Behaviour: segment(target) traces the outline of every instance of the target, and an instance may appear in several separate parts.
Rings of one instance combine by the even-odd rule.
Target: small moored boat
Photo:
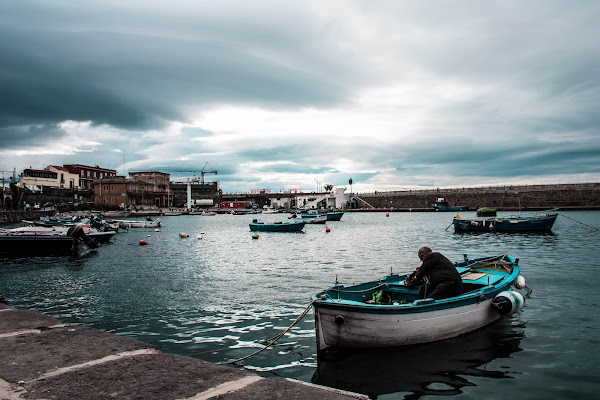
[[[411,288],[403,285],[407,275],[392,274],[371,282],[347,286],[337,285],[312,296],[316,331],[318,353],[333,347],[364,348],[392,347],[432,342],[457,336],[483,327],[502,317],[520,310],[524,303],[523,295],[512,289],[513,285],[519,289],[525,288],[524,278],[519,275],[518,259],[505,255],[468,260],[465,254],[465,260],[454,264],[462,277],[464,290],[460,296],[437,300],[419,298],[418,288]]]
[[[307,219],[306,222],[309,224],[325,224],[328,220],[326,215],[320,215],[315,217]]]
[[[0,258],[46,257],[56,257],[77,255],[80,249],[84,243],[88,248],[93,249],[98,247],[98,243],[94,240],[88,237],[80,226],[75,225],[69,228],[65,235],[57,232],[51,233],[37,233],[0,229]]]
[[[113,220],[118,223],[120,228],[158,228],[162,226],[161,220],[157,218],[156,220],[147,219],[143,220]]]
[[[431,207],[435,209],[437,211],[466,211],[470,208],[466,205],[460,205],[450,206],[448,201],[443,198],[437,198],[437,199],[436,203],[432,204],[431,203]]]
[[[453,224],[456,232],[505,232],[509,233],[514,232],[550,232],[559,213],[548,213],[546,214],[539,214],[531,216],[518,216],[490,218],[478,220],[469,219],[453,218]]]
[[[44,227],[36,226],[24,226],[4,231],[13,234],[45,236],[61,236],[59,235],[67,236],[71,227],[67,226]],[[87,225],[73,225],[81,228],[87,237],[94,240],[99,243],[105,243],[109,242],[116,232],[114,231],[108,231],[102,232]]]
[[[336,212],[327,212],[327,220],[330,221],[340,221],[344,214],[344,212],[343,211],[340,211]]]
[[[249,225],[251,231],[281,232],[300,232],[305,227],[306,221],[280,222],[276,222],[268,223],[260,222],[254,219]]]

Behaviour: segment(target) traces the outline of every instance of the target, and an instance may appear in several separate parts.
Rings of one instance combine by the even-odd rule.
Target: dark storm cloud
[[[18,2],[3,6],[13,12],[0,17],[5,28],[1,30],[0,53],[3,59],[3,67],[0,76],[0,126],[58,122],[69,119],[138,130],[162,127],[166,121],[188,119],[184,109],[212,103],[262,104],[273,107],[321,106],[341,101],[349,93],[348,76],[355,75],[347,56],[343,60],[335,56],[342,54],[333,49],[328,53],[312,46],[306,37],[317,34],[311,26],[296,18],[293,33],[260,26],[260,17],[250,15],[245,23],[232,19],[215,23],[199,12],[190,30],[181,35],[165,21],[160,21],[150,33],[135,33],[142,21],[127,21],[130,30],[118,25],[119,15],[108,24],[78,8],[60,8],[66,4],[46,5],[37,2],[38,12],[48,12],[48,18],[35,24],[38,13],[30,13],[25,4]],[[22,19],[18,27],[8,21],[11,15]],[[179,16],[187,25],[192,23],[184,16]]]
[[[64,136],[64,131],[60,130],[56,125],[25,125],[23,126],[18,126],[0,127],[0,148],[9,149],[18,149],[25,145],[34,145],[36,144],[41,145],[48,141]]]

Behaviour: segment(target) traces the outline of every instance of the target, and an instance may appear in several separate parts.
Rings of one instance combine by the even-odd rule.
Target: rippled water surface
[[[261,233],[258,240],[253,239],[247,224],[257,215],[178,216],[162,217],[164,226],[158,233],[151,229],[134,229],[117,233],[110,244],[77,259],[0,260],[0,292],[12,306],[45,313],[68,323],[79,323],[156,345],[163,351],[219,363],[241,357],[263,348],[259,341],[273,337],[290,326],[309,304],[311,295],[338,282],[351,283],[375,279],[391,272],[411,271],[420,263],[415,253],[424,244],[456,261],[465,253],[472,257],[507,253],[519,258],[522,271],[532,292],[523,311],[479,331],[455,339],[389,351],[361,351],[337,354],[317,362],[313,316],[309,313],[271,348],[242,362],[243,366],[265,376],[288,377],[367,394],[378,399],[412,399],[445,396],[460,398],[576,399],[598,398],[600,369],[599,283],[594,279],[600,274],[600,212],[561,212],[551,234],[454,234],[450,224],[454,213],[359,213],[346,213],[340,222],[328,221],[329,234],[323,225],[307,225],[304,233]],[[265,221],[287,220],[287,214],[258,216]],[[179,238],[180,231],[190,234],[190,238]],[[142,238],[150,244],[142,247],[137,244]],[[473,217],[475,213],[463,212],[462,217]]]

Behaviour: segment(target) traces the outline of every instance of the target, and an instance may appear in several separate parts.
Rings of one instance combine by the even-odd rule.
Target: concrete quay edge
[[[46,399],[75,400],[97,399],[226,400],[268,399],[301,400],[341,400],[356,399],[367,400],[368,396],[285,378],[265,378],[253,373],[232,367],[207,362],[193,358],[162,353],[154,346],[132,339],[104,332],[80,325],[64,324],[52,317],[32,311],[16,309],[0,302],[0,400],[33,399]]]

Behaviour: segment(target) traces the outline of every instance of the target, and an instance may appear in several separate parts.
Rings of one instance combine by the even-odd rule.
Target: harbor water
[[[119,231],[108,244],[75,258],[0,260],[0,293],[12,307],[32,310],[53,316],[65,323],[80,324],[147,342],[166,352],[219,363],[243,357],[264,347],[261,343],[288,328],[309,305],[311,295],[338,282],[346,284],[376,279],[391,272],[411,272],[419,263],[416,250],[424,244],[458,262],[466,254],[471,258],[508,253],[517,258],[528,287],[534,290],[521,311],[480,330],[451,340],[391,350],[335,352],[324,359],[317,359],[313,315],[309,313],[272,347],[238,364],[261,375],[291,378],[369,395],[373,399],[436,399],[446,397],[458,399],[600,399],[600,317],[600,286],[596,279],[600,271],[600,211],[573,211],[560,213],[551,234],[456,234],[450,226],[454,213],[434,212],[346,213],[341,221],[306,226],[303,233],[260,233],[256,240],[247,226],[254,219],[286,222],[289,214],[258,215],[162,216],[163,226],[158,233],[153,229],[134,229]],[[460,212],[463,218],[475,217],[475,212]],[[190,236],[181,239],[182,231]],[[149,243],[139,246],[140,239]]]

